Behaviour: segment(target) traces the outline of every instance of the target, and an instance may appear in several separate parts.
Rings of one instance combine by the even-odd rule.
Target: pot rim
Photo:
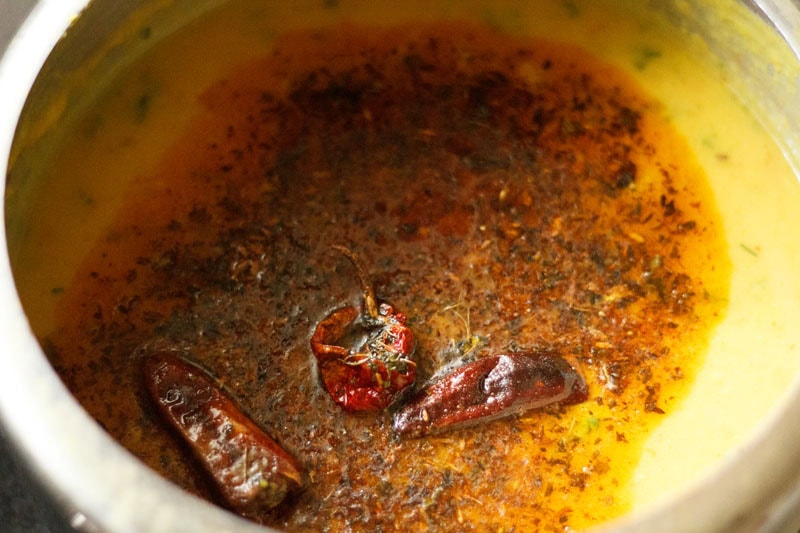
[[[3,253],[0,262],[0,331],[4,349],[0,357],[0,421],[7,434],[44,487],[66,511],[71,525],[77,529],[121,531],[261,531],[265,529],[185,492],[147,468],[106,433],[80,406],[49,364],[30,327],[15,289],[8,253]],[[797,509],[800,502],[800,456],[786,457],[785,442],[800,443],[800,424],[785,424],[784,420],[800,420],[800,381],[797,377],[782,402],[757,429],[745,445],[730,453],[711,473],[681,493],[597,528],[601,531],[641,531],[656,532],[758,529],[771,530],[787,528],[787,510]],[[34,8],[20,27],[0,60],[0,163],[6,169],[16,126],[25,101],[47,56],[90,0],[34,0]],[[756,1],[800,58],[800,4],[770,0]],[[5,224],[0,227],[0,241],[5,244]],[[5,206],[5,186],[0,195]]]

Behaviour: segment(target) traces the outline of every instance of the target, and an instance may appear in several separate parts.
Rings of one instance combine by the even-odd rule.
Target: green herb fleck
[[[650,264],[651,270],[656,270],[662,267],[663,265],[664,259],[662,255],[660,254],[656,254],[651,260]]]
[[[745,251],[754,257],[758,257],[758,252],[752,248],[743,243],[740,243],[740,247]]]
[[[77,192],[77,196],[80,202],[86,206],[90,207],[94,205],[94,199],[91,194],[86,191],[80,188]]]
[[[140,123],[144,121],[148,114],[150,110],[151,102],[151,95],[148,93],[143,93],[135,103],[134,113],[136,122]]]
[[[100,130],[104,123],[103,115],[99,114],[94,114],[87,117],[83,122],[81,126],[81,132],[87,139],[91,139],[95,137]]]
[[[637,70],[644,70],[653,60],[658,58],[662,55],[661,51],[647,45],[645,45],[637,50],[636,56],[634,61],[634,65]]]
[[[565,10],[569,18],[578,18],[580,15],[580,8],[575,0],[562,0],[561,4]]]
[[[55,287],[51,288],[51,294],[55,295],[59,295],[64,293],[65,291],[64,287]]]

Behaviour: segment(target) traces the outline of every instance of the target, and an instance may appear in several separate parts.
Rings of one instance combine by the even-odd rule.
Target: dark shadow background
[[[0,429],[0,531],[11,533],[65,533],[73,531],[69,526],[65,518],[55,504],[39,487],[20,460],[16,456],[5,434]]]

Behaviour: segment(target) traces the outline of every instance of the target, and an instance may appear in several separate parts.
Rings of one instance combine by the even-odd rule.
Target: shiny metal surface
[[[48,490],[63,506],[75,529],[83,531],[253,531],[262,529],[181,491],[147,469],[106,435],[75,401],[52,370],[31,331],[16,293],[8,256],[4,252],[0,260],[0,420],[10,438]],[[16,125],[25,104],[28,117],[68,83],[73,67],[93,57],[112,28],[119,28],[135,9],[145,4],[159,7],[152,12],[155,41],[195,14],[221,0],[175,0],[119,2],[96,0],[87,8],[88,0],[0,0],[0,50],[10,42],[0,61],[0,165],[6,169],[15,137]],[[793,395],[764,423],[764,431],[708,479],[688,493],[642,514],[634,514],[604,529],[619,531],[797,531],[800,517],[800,431],[800,382],[796,382]],[[740,85],[735,87],[756,109],[762,120],[784,140],[788,158],[800,170],[800,76],[772,66],[750,50],[747,36],[720,20],[720,13],[709,9],[702,0],[653,1],[653,8],[668,11],[679,26],[702,37],[722,61],[728,62]],[[800,7],[795,1],[763,0],[755,3],[800,55]],[[142,43],[122,46],[96,64],[99,69],[115,69],[136,58]],[[42,82],[34,83],[44,62],[66,30],[67,34],[41,73]],[[34,143],[23,130],[15,139],[18,144]],[[13,221],[7,231],[13,231],[22,221]],[[4,244],[6,225],[0,231]],[[16,201],[25,202],[24,191]],[[45,186],[31,182],[27,187]]]

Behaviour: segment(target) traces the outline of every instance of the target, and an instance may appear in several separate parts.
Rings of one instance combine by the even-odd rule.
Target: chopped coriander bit
[[[701,140],[702,145],[706,148],[713,149],[715,148],[716,140],[716,133],[711,133],[711,134],[704,136]]]
[[[52,287],[50,292],[54,295],[60,295],[64,293],[65,291],[64,287]]]
[[[754,257],[758,257],[758,252],[752,248],[743,243],[740,243],[740,247],[749,254],[753,256]]]
[[[565,10],[567,14],[571,18],[578,18],[580,15],[580,8],[575,0],[562,0],[562,5]]]
[[[85,190],[81,188],[77,192],[77,197],[79,201],[83,204],[87,206],[94,206],[94,198],[90,193]]]
[[[151,95],[148,93],[143,93],[138,99],[135,104],[134,111],[135,118],[136,122],[143,122],[147,116],[150,110],[151,104]]]
[[[655,59],[660,58],[663,52],[648,45],[644,45],[638,49],[634,61],[634,65],[637,70],[644,70]]]
[[[664,263],[664,259],[662,254],[657,254],[651,259],[650,264],[651,270],[656,270],[662,267]]]

